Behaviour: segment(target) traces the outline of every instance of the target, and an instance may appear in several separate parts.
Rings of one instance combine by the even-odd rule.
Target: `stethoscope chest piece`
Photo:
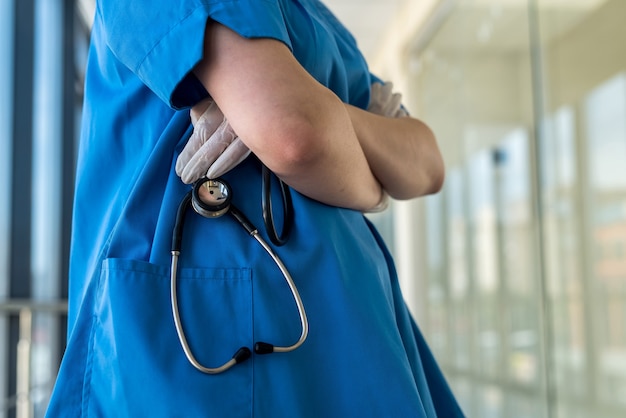
[[[193,187],[191,204],[194,210],[199,214],[208,218],[214,218],[219,217],[227,213],[230,207],[232,196],[231,189],[228,183],[221,179],[213,179],[203,178],[195,183]]]

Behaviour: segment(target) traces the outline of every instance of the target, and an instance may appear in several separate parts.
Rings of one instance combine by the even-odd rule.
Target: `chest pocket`
[[[225,373],[209,376],[199,372],[188,362],[178,340],[170,307],[169,268],[134,260],[108,259],[103,262],[96,301],[92,337],[90,341],[87,385],[83,411],[85,416],[152,417],[225,416],[249,417],[252,413],[252,370],[251,361],[241,364]],[[200,362],[210,366],[219,365],[229,359],[237,348],[249,344],[253,337],[252,288],[250,269],[184,269],[179,270],[178,287],[179,308],[189,345]],[[237,387],[237,394],[232,394],[232,387]]]

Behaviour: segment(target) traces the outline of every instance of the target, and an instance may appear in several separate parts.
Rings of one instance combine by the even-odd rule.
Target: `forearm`
[[[346,105],[362,149],[367,159],[370,168],[375,176],[390,196],[396,199],[408,199],[437,192],[441,188],[444,178],[444,164],[434,134],[426,125],[417,119],[409,117],[391,118],[380,116],[352,106]]]
[[[364,152],[360,144],[348,113],[340,100],[331,91],[323,105],[318,107],[315,113],[315,119],[311,124],[311,128],[293,129],[291,138],[285,138],[283,144],[301,141],[309,144],[290,156],[276,152],[276,147],[266,147],[266,141],[262,141],[261,147],[253,150],[281,179],[304,195],[330,205],[349,208],[362,211],[373,207],[380,201],[382,194],[382,187],[371,170]]]
[[[223,112],[234,130],[253,153],[288,184],[303,194],[327,204],[364,210],[377,204],[381,196],[381,186],[371,171],[352,124],[349,114],[337,96],[310,76],[298,63],[285,46],[269,39],[245,39],[219,24],[210,23],[205,34],[205,57],[193,71]]]

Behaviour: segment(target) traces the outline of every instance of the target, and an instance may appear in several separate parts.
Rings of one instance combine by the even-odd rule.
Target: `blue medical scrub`
[[[48,416],[173,417],[454,417],[462,414],[402,299],[393,263],[381,239],[360,212],[325,205],[294,192],[295,224],[287,246],[275,248],[296,282],[309,317],[310,331],[307,341],[295,352],[257,355],[219,375],[206,375],[191,367],[179,344],[170,308],[170,245],[177,207],[189,188],[175,175],[175,161],[191,131],[188,108],[207,94],[190,72],[202,56],[204,25],[210,17],[246,37],[271,37],[287,45],[306,70],[346,102],[366,108],[371,77],[353,38],[318,0],[142,0],[124,1],[102,0],[97,5],[87,72],[83,126],[78,167],[71,261],[69,331],[67,348],[50,404]],[[191,349],[202,364],[213,367],[223,364],[241,346],[251,347],[256,340],[289,346],[297,340],[301,330],[296,306],[279,270],[260,246],[229,216],[208,220],[190,212],[185,225],[178,284],[180,310]],[[233,188],[233,202],[258,226],[262,226],[260,168],[252,157],[225,176]]]

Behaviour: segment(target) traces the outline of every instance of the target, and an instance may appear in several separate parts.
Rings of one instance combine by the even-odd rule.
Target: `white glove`
[[[367,213],[377,213],[385,211],[388,208],[389,204],[389,197],[388,193],[384,190],[382,192],[381,198],[378,204],[375,206],[364,211],[362,212]]]
[[[189,184],[206,175],[209,178],[216,178],[226,173],[243,161],[250,153],[249,149],[240,139],[231,127],[219,108],[212,100],[205,100],[192,108],[190,114],[194,129],[192,134],[176,162],[176,172],[181,178],[183,182]]]
[[[408,115],[405,109],[401,105],[402,95],[399,93],[393,93],[393,82],[386,82],[382,84],[378,82],[374,82],[371,86],[370,98],[370,102],[367,110],[378,115],[389,117],[403,117]]]
[[[387,82],[383,83],[375,82],[371,84],[370,97],[370,102],[367,110],[373,113],[383,116],[397,118],[407,116],[408,114],[401,104],[402,96],[400,93],[393,93],[393,82]],[[389,205],[389,194],[383,189],[381,199],[378,204],[374,207],[364,211],[364,213],[375,213],[385,211]]]

